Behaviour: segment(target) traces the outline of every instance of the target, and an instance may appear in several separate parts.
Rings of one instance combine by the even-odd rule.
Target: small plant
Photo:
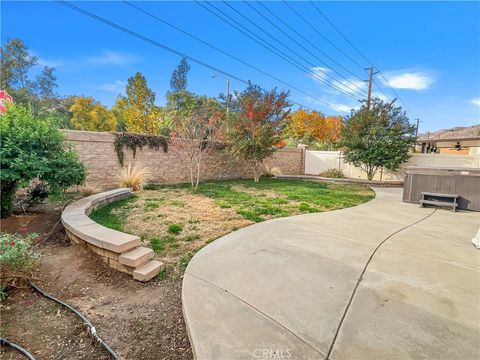
[[[184,201],[180,200],[172,200],[170,203],[170,205],[178,207],[182,207],[182,208],[186,206],[188,204]]]
[[[91,196],[92,195],[98,193],[98,189],[97,188],[93,186],[86,185],[82,187],[81,187],[79,191],[80,195],[83,197]]]
[[[161,281],[166,279],[168,276],[168,272],[166,267],[164,267],[164,269],[163,267],[157,276],[157,279]]]
[[[149,169],[141,163],[138,163],[132,166],[130,162],[126,167],[121,168],[117,173],[116,178],[119,182],[119,186],[132,188],[135,192],[136,191],[142,190],[147,180],[151,174]]]
[[[265,166],[265,170],[263,176],[268,177],[274,177],[280,175],[281,175],[281,169],[277,167],[273,167]]]
[[[182,273],[183,273],[188,265],[188,264],[193,256],[189,251],[188,253],[186,253],[181,257],[179,262],[180,264],[180,268]]]
[[[153,201],[149,201],[145,203],[144,208],[145,211],[150,211],[159,208],[160,204],[157,202]]]
[[[319,174],[320,177],[335,178],[345,178],[345,176],[341,170],[340,169],[332,168],[331,168]]]
[[[150,241],[150,246],[156,253],[163,252],[161,251],[165,250],[165,244],[158,238],[152,238]]]
[[[0,266],[1,270],[0,275],[0,281],[1,297],[5,297],[5,293],[8,289],[21,287],[25,285],[31,277],[35,268],[37,256],[31,250],[33,240],[38,236],[36,234],[32,234],[25,236],[14,234],[0,233]]]
[[[171,234],[178,235],[183,229],[183,227],[181,225],[177,224],[170,224],[168,227],[168,233]]]
[[[176,238],[172,235],[168,235],[161,238],[156,237],[149,240],[150,244],[150,247],[157,253],[161,253],[166,250],[170,250],[178,248],[178,244]]]
[[[200,235],[196,234],[191,234],[187,236],[184,239],[184,241],[188,242],[200,239]]]

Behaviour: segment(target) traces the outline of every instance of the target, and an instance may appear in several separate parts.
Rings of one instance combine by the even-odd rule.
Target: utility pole
[[[415,138],[415,142],[413,147],[413,151],[415,154],[416,148],[416,147],[418,140],[419,122],[419,118],[417,118],[416,121],[416,125]]]
[[[230,101],[230,81],[228,77],[227,79],[227,109],[227,119],[229,115]]]
[[[227,98],[227,118],[229,114],[230,104],[230,79],[228,78],[226,78],[226,82]],[[212,77],[210,78],[215,79],[217,76],[217,74],[214,74],[210,76]]]
[[[371,97],[371,92],[373,79],[373,75],[378,73],[378,71],[374,72],[373,73],[374,67],[372,66],[369,68],[364,69],[366,70],[370,70],[369,76],[369,80],[364,80],[364,82],[369,82],[368,91],[367,105],[368,109],[370,107]]]

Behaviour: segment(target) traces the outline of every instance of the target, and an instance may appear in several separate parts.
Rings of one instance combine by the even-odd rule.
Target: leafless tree
[[[222,111],[216,107],[207,103],[192,111],[189,115],[179,115],[174,118],[174,128],[170,142],[170,150],[177,158],[182,163],[189,169],[192,191],[196,191],[201,177],[202,167],[205,160],[214,149],[219,146],[219,141],[221,130]]]

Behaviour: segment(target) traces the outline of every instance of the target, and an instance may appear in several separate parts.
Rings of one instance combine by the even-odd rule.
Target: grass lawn
[[[370,188],[355,186],[330,184],[311,181],[297,181],[266,178],[257,183],[250,180],[238,180],[216,181],[202,183],[196,193],[191,193],[189,184],[171,185],[151,185],[131,198],[116,202],[94,211],[90,216],[95,221],[107,227],[140,236],[145,246],[150,246],[156,253],[156,257],[165,262],[168,269],[180,275],[193,254],[206,244],[225,234],[254,223],[274,218],[314,212],[320,212],[354,206],[374,198],[374,193]]]

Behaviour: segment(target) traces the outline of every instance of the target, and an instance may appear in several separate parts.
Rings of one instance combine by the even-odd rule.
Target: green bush
[[[73,185],[80,185],[85,180],[85,168],[78,158],[78,154],[64,143],[64,136],[58,128],[57,119],[50,117],[35,117],[29,107],[13,106],[0,117],[0,165],[1,197],[1,218],[11,215],[13,209],[12,202],[17,188],[27,186],[32,179],[37,178],[48,185],[49,190],[54,193],[59,192]]]
[[[172,234],[177,235],[183,230],[182,226],[178,224],[170,224],[168,227],[168,233]]]
[[[0,297],[4,297],[5,295],[4,291],[11,287],[18,287],[24,284],[30,277],[35,268],[37,256],[33,252],[31,249],[33,240],[38,236],[34,233],[24,237],[18,234],[14,234],[0,233],[0,266],[1,270],[0,275]]]
[[[332,178],[344,178],[345,176],[341,170],[340,169],[332,168],[319,174],[319,176],[323,177]]]

